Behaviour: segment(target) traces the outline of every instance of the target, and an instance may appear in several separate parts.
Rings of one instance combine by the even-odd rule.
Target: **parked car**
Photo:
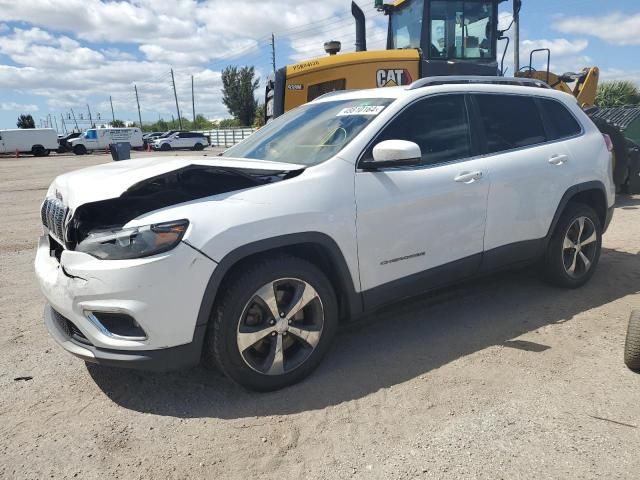
[[[13,154],[17,151],[20,153],[28,153],[37,156],[48,156],[51,150],[58,150],[57,132],[53,129],[43,128],[35,129],[14,129],[0,130],[0,153],[9,153]]]
[[[82,135],[82,132],[72,132],[65,135],[58,137],[58,147],[57,152],[62,153],[71,152],[72,148],[69,142],[74,139]]]
[[[82,155],[95,150],[104,150],[113,143],[126,142],[130,144],[132,148],[143,148],[142,131],[138,128],[94,128],[86,130],[81,136],[68,142],[71,146],[73,152],[78,155]]]
[[[154,150],[168,151],[174,149],[179,149],[202,150],[209,145],[209,140],[202,133],[194,132],[185,132],[181,131],[172,133],[167,136],[160,137],[153,142],[152,146]]]
[[[153,141],[160,137],[164,135],[164,132],[151,132],[153,133],[148,133],[143,135],[143,149],[147,149],[148,145],[152,145]]]
[[[140,160],[92,167],[60,176],[51,185],[42,206],[43,231],[34,268],[47,301],[46,324],[51,335],[64,349],[88,362],[160,370],[195,365],[203,357],[241,385],[254,390],[274,390],[306,378],[325,355],[340,322],[359,317],[392,302],[507,267],[535,264],[542,267],[548,280],[563,288],[579,288],[593,276],[600,256],[602,237],[612,217],[615,195],[610,144],[571,96],[518,79],[475,78],[472,85],[453,79],[436,79],[439,85],[420,80],[412,86],[330,93],[279,117],[218,158],[175,157],[159,163]]]

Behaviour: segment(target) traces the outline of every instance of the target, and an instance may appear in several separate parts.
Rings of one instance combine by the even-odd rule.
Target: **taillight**
[[[612,141],[609,135],[605,133],[603,133],[603,135],[607,148],[610,153],[614,151],[614,146]]]

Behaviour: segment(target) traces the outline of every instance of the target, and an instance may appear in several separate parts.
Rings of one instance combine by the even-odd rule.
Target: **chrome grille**
[[[41,219],[44,226],[49,230],[50,234],[62,243],[65,243],[65,225],[69,209],[58,199],[47,198],[44,202],[41,208]]]

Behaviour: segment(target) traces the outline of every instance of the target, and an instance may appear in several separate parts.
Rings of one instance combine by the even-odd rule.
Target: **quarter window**
[[[464,95],[442,95],[423,99],[411,105],[397,116],[382,132],[376,140],[375,144],[388,140],[406,140],[418,144],[422,153],[422,162],[427,165],[436,164],[467,158],[471,156],[471,146],[469,125]],[[372,146],[364,158],[372,158]]]
[[[548,134],[549,140],[556,140],[575,136],[581,133],[582,130],[580,125],[575,118],[564,105],[557,101],[548,99],[540,99],[541,104],[548,127]]]
[[[546,138],[544,127],[535,102],[533,98],[515,95],[479,94],[475,96],[484,129],[489,154],[544,143]]]

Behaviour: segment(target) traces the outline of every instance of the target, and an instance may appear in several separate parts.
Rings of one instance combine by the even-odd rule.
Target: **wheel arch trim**
[[[264,239],[241,246],[230,252],[219,261],[210,278],[205,290],[199,311],[196,325],[201,326],[208,323],[216,299],[222,282],[233,267],[243,260],[251,256],[275,250],[303,245],[312,245],[322,248],[329,256],[333,269],[338,277],[338,284],[333,287],[339,289],[338,296],[344,295],[349,317],[359,316],[363,311],[361,294],[355,291],[355,284],[343,254],[336,242],[326,234],[318,232],[303,232]]]
[[[559,203],[545,239],[545,246],[548,244],[561,216],[569,202],[577,195],[583,192],[590,191],[599,191],[602,195],[604,201],[605,211],[604,213],[606,217],[606,210],[609,208],[607,200],[607,193],[604,184],[600,181],[589,181],[570,187],[564,194]],[[603,222],[603,230],[606,228],[604,220]]]

